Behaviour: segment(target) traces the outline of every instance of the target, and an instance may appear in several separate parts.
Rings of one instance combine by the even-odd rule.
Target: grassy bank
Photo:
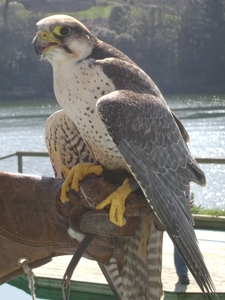
[[[87,10],[83,11],[79,11],[72,14],[71,13],[69,14],[79,19],[86,20],[92,20],[101,18],[106,19],[108,19],[113,5],[109,5],[107,6],[95,6]]]
[[[225,216],[225,210],[222,210],[217,208],[209,209],[205,209],[200,206],[193,205],[191,208],[192,215],[193,214],[205,215],[216,216]]]

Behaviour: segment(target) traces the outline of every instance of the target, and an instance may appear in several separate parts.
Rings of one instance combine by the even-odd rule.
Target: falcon
[[[70,170],[62,165],[66,179],[62,189],[61,201],[68,201],[66,194],[70,185],[75,191],[79,191],[79,181],[89,173],[100,174],[103,170],[126,169],[132,176],[126,179],[121,187],[100,204],[96,209],[103,209],[110,203],[110,220],[119,226],[123,226],[125,220],[123,216],[126,198],[134,190],[140,188],[158,220],[162,224],[184,259],[187,265],[203,292],[210,299],[217,299],[215,288],[200,251],[193,227],[193,220],[185,199],[185,189],[192,181],[205,187],[206,183],[205,175],[192,156],[186,144],[189,139],[187,132],[177,117],[172,113],[159,89],[146,73],[135,64],[131,59],[114,47],[99,40],[79,21],[69,16],[63,15],[54,15],[40,20],[36,25],[36,35],[33,41],[37,54],[51,63],[53,70],[54,91],[56,98],[62,108],[61,123],[65,117],[72,123],[76,131],[75,136],[77,140],[73,149],[76,154],[74,160],[75,166]],[[126,280],[126,290],[119,299],[160,299],[161,295],[148,296],[148,283],[153,280],[150,274],[151,260],[145,257],[145,264],[137,265],[140,258],[140,252],[131,252],[133,248],[143,243],[148,251],[150,239],[146,237],[144,231],[148,227],[146,218],[143,218],[142,224],[137,232],[133,237],[133,244],[126,245],[127,252],[131,251],[129,267],[125,259],[124,263],[126,272],[119,273],[122,284]],[[50,128],[60,128],[59,118],[55,117],[56,126],[53,121],[47,128],[47,137],[51,140]],[[60,155],[54,146],[55,142],[50,142],[49,150],[54,152],[52,158]],[[61,127],[64,131],[66,141],[68,130],[64,129],[67,125]],[[69,148],[71,144],[65,143],[64,152]],[[110,271],[105,267],[106,273],[110,278]],[[145,243],[141,242],[145,235]],[[86,154],[88,163],[84,158]],[[137,285],[136,274],[139,282]]]

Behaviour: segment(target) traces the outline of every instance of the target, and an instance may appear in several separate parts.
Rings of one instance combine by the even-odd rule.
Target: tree
[[[130,34],[126,33],[121,33],[121,34],[116,36],[115,45],[116,47],[127,55],[132,59],[136,58],[135,57],[135,40]]]
[[[92,31],[96,36],[98,38],[103,41],[112,45],[115,45],[116,36],[116,32],[112,30],[110,30],[104,27],[95,27]]]
[[[193,0],[188,0],[186,8],[183,12],[181,16],[180,28],[178,36],[178,77],[179,89],[185,92],[197,92],[203,90],[204,83],[202,59],[201,59],[203,43],[202,45],[202,13],[203,7],[201,3],[197,1]]]
[[[211,92],[215,92],[220,93],[223,89],[225,78],[225,29],[224,12],[224,8],[223,4],[221,0],[205,0],[203,8],[203,17],[204,21],[202,24],[202,30],[203,34],[202,43],[203,44],[202,51],[202,56],[204,59],[204,66],[203,70]]]
[[[113,7],[110,14],[108,22],[109,22],[109,27],[110,29],[115,31],[118,34],[129,31],[128,26],[129,28],[129,17],[131,12],[130,10],[130,6],[128,5],[117,5]]]
[[[8,19],[8,12],[9,4],[10,0],[5,0],[5,2],[3,8],[3,14],[4,26],[7,27]]]
[[[224,12],[224,8],[221,0],[217,0],[213,1],[209,0],[205,0],[202,2],[192,0],[188,0],[186,9],[182,15],[178,43],[179,58],[178,65],[178,79],[180,83],[180,88],[185,92],[202,92],[219,93],[224,91],[225,57],[225,33]]]
[[[5,91],[12,91],[13,89],[36,90],[39,96],[44,94],[48,91],[52,91],[52,73],[49,64],[44,64],[44,66],[39,63],[39,59],[35,54],[33,46],[31,43],[34,36],[33,28],[38,20],[37,16],[31,16],[26,19],[21,19],[9,16],[7,29],[3,24],[0,28],[1,43],[0,44],[0,63],[1,67],[0,78],[0,90]]]

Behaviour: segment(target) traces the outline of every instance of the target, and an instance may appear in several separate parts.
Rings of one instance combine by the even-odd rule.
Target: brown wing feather
[[[149,203],[169,234],[175,245],[182,255],[190,270],[204,293],[210,293],[211,299],[217,299],[215,292],[215,288],[198,246],[192,224],[192,219],[184,194],[185,188],[191,180],[204,186],[206,182],[204,174],[190,153],[186,145],[179,129],[169,108],[156,96],[149,93],[142,93],[126,90],[119,90],[100,98],[97,105],[98,112],[109,133],[130,169],[143,191]]]

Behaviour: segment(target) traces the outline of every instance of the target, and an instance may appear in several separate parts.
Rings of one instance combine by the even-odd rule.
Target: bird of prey
[[[151,213],[140,219],[138,226],[133,236],[123,237],[120,241],[120,251],[123,255],[122,269],[119,271],[116,257],[112,257],[108,265],[99,264],[100,267],[115,295],[117,300],[126,300],[135,299],[144,300],[148,299],[155,300],[163,299],[163,294],[161,277],[162,259],[162,244],[163,232],[156,229],[155,224],[155,220]],[[60,110],[51,115],[47,121],[45,131],[46,143],[51,161],[56,177],[62,177],[61,171],[63,166],[70,168],[80,163],[96,162],[83,140],[79,132],[73,122],[63,110]]]
[[[96,208],[101,209],[110,203],[110,220],[122,227],[124,221],[123,214],[126,196],[138,185],[144,194],[155,215],[162,224],[184,259],[200,287],[209,299],[217,299],[215,288],[200,251],[193,228],[193,220],[185,198],[185,189],[192,181],[205,187],[206,183],[205,175],[192,156],[186,144],[188,140],[188,134],[179,119],[172,113],[160,91],[155,84],[144,71],[139,68],[131,59],[117,49],[99,40],[79,21],[69,16],[63,15],[55,15],[40,20],[36,26],[37,32],[33,42],[37,53],[50,62],[53,68],[54,86],[55,95],[63,111],[73,123],[77,131],[77,146],[82,141],[83,146],[87,147],[87,155],[91,155],[93,159],[98,165],[84,165],[83,172],[80,167],[73,170],[76,178],[74,188],[78,189],[78,181],[90,172],[97,174],[102,171],[102,167],[109,170],[122,168],[129,171],[133,178],[125,181],[121,187]],[[130,289],[129,299],[159,299],[161,296],[149,297],[142,284],[148,285],[152,278],[140,278],[139,286],[134,279],[138,268],[144,268],[143,264],[137,267],[133,268],[137,262],[138,252],[129,255],[132,260],[126,272],[121,274],[120,279],[126,281]],[[128,251],[134,246],[140,244],[143,227],[143,223],[133,239],[133,245],[127,246]],[[62,201],[66,201],[66,186],[62,195]],[[141,297],[135,296],[138,288],[142,289]],[[66,177],[70,178],[65,185],[71,182],[70,174]],[[122,295],[122,299],[129,298]],[[149,264],[146,268],[152,268]]]

